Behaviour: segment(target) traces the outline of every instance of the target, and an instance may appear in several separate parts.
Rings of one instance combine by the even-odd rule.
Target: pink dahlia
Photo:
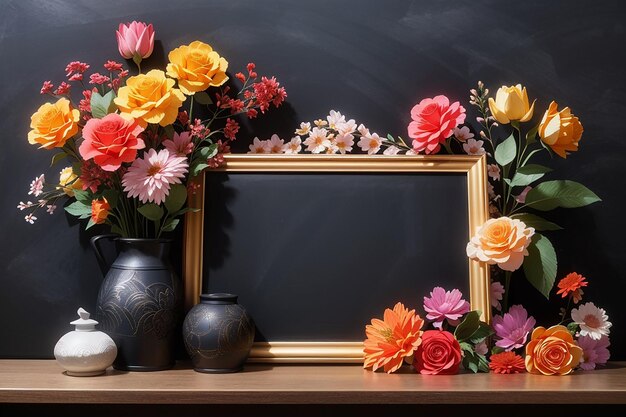
[[[424,297],[424,309],[427,313],[426,318],[434,321],[432,326],[441,329],[444,320],[447,319],[452,325],[456,325],[458,320],[465,314],[470,311],[470,303],[462,299],[462,294],[457,288],[451,291],[447,291],[440,287],[436,287],[430,292],[431,298]]]
[[[150,149],[142,158],[137,158],[129,168],[123,177],[122,184],[129,197],[138,197],[142,203],[151,202],[158,204],[164,201],[169,193],[170,188],[170,184],[179,184],[188,171],[188,163],[186,157],[180,157],[173,155],[165,148],[157,153],[154,149]]]
[[[589,336],[580,336],[577,341],[579,347],[583,349],[583,356],[580,362],[579,367],[584,370],[591,370],[595,369],[597,365],[605,365],[611,355],[608,349],[610,345],[608,336],[604,335],[598,340],[594,339]]]
[[[458,101],[451,104],[448,98],[442,94],[433,98],[428,98],[424,99],[411,110],[411,116],[413,120],[408,126],[408,136],[413,139],[412,146],[417,153],[423,151],[427,154],[436,153],[440,150],[440,144],[452,135],[456,127],[464,122],[466,116],[464,107],[460,105]]]
[[[496,315],[493,319],[493,327],[499,340],[496,342],[496,346],[503,348],[508,351],[520,348],[525,345],[528,335],[535,325],[536,321],[532,316],[528,318],[528,313],[524,307],[520,305],[513,305],[504,316]]]
[[[185,156],[193,152],[194,147],[194,143],[192,141],[192,137],[190,132],[185,131],[181,133],[174,133],[173,138],[164,141],[163,144],[165,148],[169,151],[171,155],[175,155],[180,157]]]

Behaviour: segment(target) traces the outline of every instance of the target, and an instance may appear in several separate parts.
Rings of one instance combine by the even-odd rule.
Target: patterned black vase
[[[194,368],[197,372],[216,373],[227,373],[240,371],[250,352],[255,334],[255,327],[252,320],[244,308],[237,303],[237,295],[218,293],[219,294],[201,294],[201,302],[193,307],[186,316],[183,325],[183,335],[186,349],[192,360]]]
[[[170,239],[130,239],[103,235],[92,238],[92,244],[101,267],[106,276],[98,294],[96,317],[100,324],[99,329],[110,335],[118,347],[118,355],[113,365],[115,369],[134,371],[157,371],[171,368],[175,362],[174,349],[182,296],[179,279],[174,273],[169,262]],[[117,251],[117,258],[109,266],[105,261],[98,243],[103,238],[114,240]]]

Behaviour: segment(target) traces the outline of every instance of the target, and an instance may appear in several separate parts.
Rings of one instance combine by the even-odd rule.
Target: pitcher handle
[[[91,245],[93,249],[99,266],[104,277],[106,275],[110,267],[103,255],[100,245],[101,239],[112,240],[120,236],[117,234],[104,234],[100,235],[93,236],[90,240]]]

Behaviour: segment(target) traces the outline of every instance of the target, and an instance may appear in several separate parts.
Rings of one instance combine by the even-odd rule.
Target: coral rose
[[[366,326],[366,332],[367,338],[364,342],[364,368],[372,367],[373,372],[382,367],[386,373],[391,373],[400,368],[405,358],[410,357],[421,343],[422,328],[424,321],[413,310],[409,310],[401,303],[397,303],[392,310],[387,308],[384,313],[384,320],[372,319],[371,324]]]
[[[578,150],[578,144],[581,138],[583,132],[583,128],[578,118],[573,115],[568,106],[558,112],[558,104],[552,101],[548,109],[545,113],[540,123],[538,132],[542,141],[561,157],[566,158],[567,154]]]
[[[128,78],[125,86],[120,88],[114,101],[124,118],[135,119],[144,128],[147,123],[158,124],[165,127],[175,121],[178,115],[179,108],[186,97],[181,91],[173,87],[175,81],[166,77],[164,72],[159,70],[151,70],[146,74],[142,74]]]
[[[68,139],[75,135],[78,131],[78,122],[80,118],[80,113],[78,109],[73,109],[68,99],[64,98],[60,98],[56,103],[44,103],[31,117],[31,130],[28,134],[28,140],[30,144],[40,144],[42,148],[49,149],[56,147],[63,147]]]
[[[147,25],[146,23],[134,21],[126,24],[120,23],[118,30],[116,31],[119,53],[126,59],[132,59],[138,64],[143,58],[147,58],[153,53],[155,33],[152,24]]]
[[[115,171],[125,162],[131,162],[135,160],[138,150],[145,147],[144,141],[137,136],[144,130],[135,120],[128,120],[115,113],[111,113],[100,119],[93,118],[87,121],[83,129],[83,134],[84,140],[80,146],[79,151],[84,160],[93,159],[96,164],[106,171]]]
[[[528,253],[527,249],[535,232],[534,228],[528,227],[524,223],[519,220],[506,217],[502,217],[495,219],[490,219],[482,226],[478,230],[468,243],[466,249],[467,256],[472,259],[487,263],[491,265],[496,264],[502,269],[506,271],[515,271],[522,265],[524,258]]]
[[[91,221],[96,224],[104,223],[108,216],[111,209],[110,205],[105,197],[100,199],[96,199],[92,200],[91,215]]]
[[[415,354],[414,359],[414,366],[421,374],[434,375],[438,374],[443,375],[449,375],[458,373],[462,357],[460,345],[452,333],[440,330],[430,330],[423,333],[422,338],[422,342]]]
[[[228,62],[216,52],[209,45],[199,41],[195,41],[190,44],[181,46],[171,51],[168,55],[170,62],[167,66],[167,75],[178,80],[178,86],[183,93],[188,95],[192,95],[197,92],[206,90],[209,86],[222,86],[228,79],[226,72],[228,66]]]
[[[571,334],[565,326],[560,325],[556,325],[546,329],[540,326],[534,329],[532,335],[530,342],[526,345],[526,353],[525,362],[526,368],[529,373],[549,375],[566,375],[570,373],[579,365],[583,352],[581,348],[575,343]]]
[[[530,105],[526,89],[520,83],[515,86],[503,86],[497,90],[495,102],[491,97],[488,101],[490,110],[494,118],[502,124],[507,124],[513,121],[525,122],[531,119],[533,114],[535,101]]]
[[[411,116],[413,120],[408,126],[408,136],[413,139],[412,146],[417,153],[423,151],[427,154],[436,153],[440,150],[440,144],[452,135],[456,127],[464,122],[466,116],[464,107],[460,105],[458,101],[451,104],[446,96],[440,95],[433,98],[426,98],[412,108],[411,112]]]
[[[73,171],[72,167],[66,167],[60,172],[59,183],[60,187],[57,187],[57,189],[62,189],[65,194],[70,197],[74,197],[74,190],[82,190],[83,185],[81,180]]]

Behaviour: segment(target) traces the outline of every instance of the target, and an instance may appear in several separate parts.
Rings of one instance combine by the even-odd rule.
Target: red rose
[[[440,144],[452,135],[454,129],[460,124],[464,122],[466,116],[464,107],[460,105],[458,101],[451,104],[449,100],[446,96],[440,95],[433,98],[426,98],[412,108],[411,112],[411,116],[413,120],[408,126],[408,136],[413,139],[412,143],[413,149],[417,152],[423,151],[427,154],[436,153],[440,150]]]
[[[96,164],[106,171],[115,171],[125,162],[131,162],[135,160],[138,150],[145,147],[144,141],[137,137],[144,129],[137,124],[134,120],[127,120],[115,113],[111,113],[101,119],[93,118],[87,121],[82,133],[84,140],[79,149],[80,155],[86,160],[93,159]]]
[[[430,330],[424,332],[422,336],[422,342],[414,356],[414,366],[421,374],[434,375],[438,374],[447,375],[458,373],[460,364],[462,359],[460,344],[450,332],[438,330]]]

